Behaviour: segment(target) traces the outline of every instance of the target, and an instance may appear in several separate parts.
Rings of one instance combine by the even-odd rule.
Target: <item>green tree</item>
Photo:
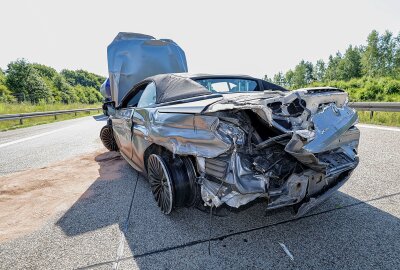
[[[306,61],[302,60],[295,68],[293,72],[293,83],[292,87],[297,88],[303,87],[309,84],[313,81],[314,81],[313,74],[313,66],[311,62]]]
[[[1,68],[0,69],[0,85],[5,85],[6,78],[5,74]]]
[[[0,102],[7,102],[7,103],[16,101],[14,95],[13,97],[11,92],[8,88],[5,83],[6,79],[4,72],[0,68]]]
[[[339,80],[338,79],[338,67],[340,62],[342,58],[342,56],[340,52],[337,52],[335,56],[330,55],[326,70],[325,77],[325,81]]]
[[[398,52],[400,43],[398,43],[397,38],[393,37],[392,33],[388,31],[386,31],[383,35],[379,37],[379,43],[378,47],[380,56],[380,70],[379,75],[384,76],[394,76],[396,71],[396,56]]]
[[[78,100],[78,102],[82,103],[91,104],[95,103],[100,102],[102,101],[103,97],[97,89],[91,87],[87,87],[79,85],[78,85],[74,87]]]
[[[375,30],[374,30],[368,35],[367,40],[367,44],[365,48],[364,52],[361,58],[362,70],[364,75],[369,76],[375,76],[379,74],[380,62],[380,58],[381,56],[379,50],[379,33]]]
[[[61,102],[69,104],[69,103],[73,103],[78,101],[78,98],[74,89],[70,84],[68,84],[64,77],[58,74],[56,74],[53,81],[55,86],[59,92],[59,97]]]
[[[292,89],[294,86],[294,72],[291,70],[290,70],[286,72],[285,75],[286,87]]]
[[[343,57],[339,61],[336,68],[336,79],[348,81],[352,78],[357,78],[361,77],[361,55],[359,49],[350,45],[346,51]]]
[[[278,73],[274,75],[272,82],[278,85],[285,86],[287,85],[287,82],[286,82],[284,74],[282,72],[278,72]]]
[[[52,80],[58,75],[58,72],[53,68],[42,64],[34,63],[30,65],[37,71],[38,75],[42,77],[42,78],[46,78]]]
[[[281,71],[273,76],[274,82],[279,82],[284,81],[286,88],[291,89],[307,86],[330,86],[343,89],[348,92],[351,100],[356,101],[377,101],[400,102],[400,33],[396,36],[388,31],[381,35],[375,30],[368,35],[366,46],[349,46],[343,55],[339,51],[334,55],[330,55],[326,64],[323,60],[318,60],[312,67],[309,62],[302,61],[293,69],[291,69],[286,72],[283,80]]]
[[[65,69],[61,71],[61,75],[65,78],[67,82],[73,86],[80,85],[88,87],[92,87],[98,89],[99,89],[102,83],[104,82],[105,78],[101,76],[89,72],[84,70],[78,70],[74,71]]]
[[[20,59],[15,61],[8,64],[7,74],[6,79],[6,85],[12,92],[16,97],[19,102],[25,101],[29,101],[33,103],[37,103],[42,100],[45,101],[50,101],[52,96],[50,90],[34,68],[25,59]]]
[[[393,77],[398,78],[400,78],[400,31],[395,39],[396,45],[396,46],[394,58],[394,64]]]
[[[321,59],[319,59],[314,66],[313,71],[313,76],[316,81],[322,82],[324,80],[326,71],[326,67],[325,62]]]
[[[16,101],[14,96],[13,96],[11,92],[5,85],[1,84],[0,85],[0,102],[4,102],[9,103],[14,102]]]
[[[52,96],[51,91],[46,84],[42,78],[38,75],[36,71],[30,73],[26,81],[29,95],[29,100],[33,103],[39,103],[40,101],[47,102],[52,102]]]

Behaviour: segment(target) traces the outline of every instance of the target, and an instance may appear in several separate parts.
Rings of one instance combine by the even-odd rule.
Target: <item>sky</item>
[[[93,0],[0,0],[0,21],[1,25],[0,46],[0,68],[6,69],[8,63],[20,58],[54,67],[59,71],[63,69],[84,69],[104,76],[108,74],[107,68],[106,49],[118,32],[132,32],[148,34],[158,38],[171,38],[182,47],[186,54],[190,72],[246,74],[262,78],[266,73],[269,77],[280,71],[287,71],[303,59],[314,62],[319,59],[327,60],[330,54],[335,54],[338,50],[344,52],[349,44],[357,45],[365,43],[367,36],[374,28],[381,33],[388,30],[396,34],[400,32],[400,0],[301,0],[259,1],[254,0],[240,1],[207,0],[197,1],[159,0],[128,1],[116,0],[111,1]]]

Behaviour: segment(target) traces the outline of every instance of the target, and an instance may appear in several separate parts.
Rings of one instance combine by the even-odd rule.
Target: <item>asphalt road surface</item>
[[[49,219],[41,228],[22,237],[0,243],[0,269],[235,269],[400,269],[400,129],[360,125],[361,137],[359,150],[361,162],[352,177],[335,195],[301,219],[293,220],[289,209],[266,212],[263,204],[256,204],[244,210],[232,212],[223,208],[213,217],[210,235],[210,214],[196,209],[180,209],[170,217],[161,214],[152,197],[148,183],[133,170],[124,160],[117,158],[100,162],[100,175],[86,191],[90,196],[82,196],[72,206]],[[97,138],[100,129],[104,122],[89,117],[80,119],[13,131],[0,133],[1,174],[49,165],[55,162],[103,148]],[[115,175],[106,181],[101,175],[112,164],[117,164]],[[293,261],[279,243],[283,243],[294,259]],[[96,159],[101,160],[102,153]],[[209,255],[209,241],[211,236]]]
[[[94,117],[87,117],[64,121],[9,131],[4,132],[0,132],[0,175],[25,170],[31,168],[37,168],[45,166],[54,162],[63,160],[98,149],[101,144],[99,137],[99,132],[102,126],[104,126],[106,120],[105,116],[96,116]]]

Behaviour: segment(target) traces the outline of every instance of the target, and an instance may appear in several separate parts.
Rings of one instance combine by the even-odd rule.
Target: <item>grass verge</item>
[[[97,108],[101,107],[101,103],[95,104],[43,104],[39,105],[23,104],[14,104],[0,103],[0,114],[15,114],[20,113],[39,112],[52,111],[73,109],[88,108]],[[49,116],[33,118],[24,119],[22,126],[18,120],[2,121],[0,123],[0,131],[3,131],[32,126],[44,124],[66,120],[71,119],[78,118],[90,115],[94,115],[99,114],[96,110],[91,112],[79,112],[75,117],[75,113],[69,114],[57,115],[57,119],[53,116]]]
[[[96,115],[100,114],[96,111],[91,111],[93,112],[80,112],[76,114],[78,115],[71,114],[57,115],[57,119],[54,118],[54,116],[48,116],[36,118],[31,118],[25,119],[24,118],[22,126],[19,122],[19,120],[1,121],[0,124],[0,131],[4,131],[33,126],[50,123],[55,122],[72,119],[83,117],[91,115]]]
[[[374,112],[372,119],[370,117],[370,112],[364,111],[358,111],[358,114],[360,123],[362,123],[378,125],[393,126],[400,127],[400,113],[398,112]]]
[[[98,108],[102,106],[102,103],[88,104],[77,103],[69,104],[56,103],[52,104],[42,104],[34,105],[30,103],[0,103],[0,114],[16,114],[21,113],[42,112],[49,111],[66,110],[70,109],[93,108]]]

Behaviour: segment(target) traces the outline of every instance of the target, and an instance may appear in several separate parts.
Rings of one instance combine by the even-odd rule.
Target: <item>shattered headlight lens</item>
[[[238,145],[243,145],[245,142],[245,134],[243,130],[236,126],[232,124],[221,121],[220,120],[219,126],[218,124],[217,130],[219,134],[224,142],[233,144],[234,142]]]

